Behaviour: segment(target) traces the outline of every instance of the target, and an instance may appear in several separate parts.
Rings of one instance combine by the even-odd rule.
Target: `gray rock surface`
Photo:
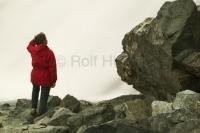
[[[151,107],[147,104],[146,104],[144,100],[140,99],[134,99],[136,100],[131,100],[118,105],[114,107],[115,114],[116,116],[114,117],[119,118],[131,119],[132,121],[136,121],[141,120],[147,118],[151,116]]]
[[[195,92],[189,90],[185,90],[176,94],[176,96],[173,101],[174,102],[169,103],[164,101],[152,101],[151,107],[144,97],[137,96],[139,97],[129,95],[125,96],[118,97],[110,100],[102,101],[98,103],[87,106],[81,111],[77,113],[73,113],[70,109],[60,106],[53,107],[49,109],[46,113],[39,117],[33,118],[33,123],[27,123],[27,119],[30,115],[30,100],[18,100],[18,101],[15,107],[8,107],[0,106],[0,132],[3,133],[55,133],[53,132],[60,133],[133,133],[131,132],[140,133],[177,133],[181,132],[186,133],[192,133],[200,131],[199,121],[200,119],[200,109],[199,94]],[[10,115],[14,113],[16,115]],[[84,102],[85,103],[91,103],[89,102]]]
[[[173,108],[175,109],[179,109],[184,108],[189,109],[193,108],[194,110],[194,108],[198,108],[198,107],[200,104],[200,94],[189,90],[187,90],[177,93],[175,98],[173,102]]]
[[[9,126],[2,129],[0,129],[0,132],[3,133],[71,133],[70,129],[68,128],[70,127],[56,126],[51,126],[35,125],[31,125],[27,126],[23,126],[13,127],[9,127]]]
[[[152,112],[156,112],[156,115],[154,115],[146,120],[147,125],[154,131],[156,131],[164,133],[189,133],[193,133],[196,131],[200,131],[200,127],[198,125],[200,118],[200,105],[198,99],[199,101],[199,94],[191,91],[189,90],[185,90],[185,91],[177,93],[177,94],[173,102],[174,103],[167,103],[162,101],[161,108],[159,107],[154,107],[152,108]],[[158,101],[156,102],[160,104]],[[151,104],[155,104],[154,102]],[[164,106],[164,110],[163,112],[163,108]]]
[[[170,130],[170,133],[199,133],[200,131],[200,121],[198,120],[189,120],[191,121],[183,122],[178,124]]]
[[[67,109],[63,107],[58,107],[53,109],[52,109],[48,111],[48,112],[41,116],[35,119],[34,122],[38,124],[42,124],[54,126],[66,126],[67,124],[67,118],[71,117],[72,116],[76,114],[74,113],[72,113],[71,110]]]
[[[80,100],[80,106],[81,110],[83,110],[94,105],[94,103],[88,101],[82,100]]]
[[[125,103],[125,102],[130,101],[137,99],[145,99],[144,95],[123,95],[109,100],[100,101],[98,104],[98,105],[109,104],[113,105],[114,106]]]
[[[183,90],[189,89],[195,91],[199,91],[198,88],[200,88],[199,65],[200,65],[198,55],[199,57],[200,45],[200,25],[199,12],[197,11],[197,7],[192,0],[177,0],[172,2],[166,2],[160,9],[156,17],[154,18],[148,18],[143,22],[137,26],[132,30],[126,34],[122,42],[123,48],[123,52],[116,58],[117,70],[118,74],[120,75],[121,79],[131,85],[140,92],[147,97],[152,96],[160,100],[172,100],[176,93]]]
[[[154,132],[150,129],[146,129],[141,126],[134,123],[133,121],[129,120],[117,119],[119,120],[114,120],[109,122],[97,125],[87,126],[83,126],[76,132],[79,133],[157,133],[155,132]]]
[[[49,96],[48,101],[48,108],[52,108],[60,105],[62,100],[60,100],[62,99],[57,96]]]
[[[152,103],[152,116],[154,116],[165,113],[170,113],[174,111],[172,104],[173,103],[169,103],[164,101],[155,101],[153,102]]]
[[[64,98],[63,102],[67,99],[71,99],[64,105],[68,105],[63,107],[64,103],[59,106],[58,104],[59,98],[54,96],[49,99],[48,102],[49,107],[47,112],[41,116],[35,118],[30,115],[31,108],[31,104],[30,100],[24,99],[19,99],[14,107],[7,107],[6,114],[2,111],[6,108],[4,106],[0,106],[0,113],[1,111],[0,119],[0,123],[3,122],[0,131],[3,133],[12,132],[27,133],[25,132],[36,133],[56,132],[60,133],[65,132],[76,133],[79,128],[83,126],[87,126],[100,125],[107,122],[116,120],[121,117],[124,120],[130,121],[133,123],[140,120],[144,119],[150,116],[151,112],[150,105],[146,103],[144,96],[140,95],[126,95],[122,96],[109,100],[99,102],[95,104],[84,100],[79,101],[72,96],[68,96]],[[72,107],[74,107],[72,103],[80,103],[78,107],[81,107],[81,111],[77,113],[72,113]],[[139,131],[139,126],[133,126],[129,129],[134,129]],[[120,127],[123,129],[116,129],[119,130],[129,128],[130,125],[126,125],[125,127]],[[119,113],[121,115],[123,114],[124,116],[119,117]],[[29,118],[33,120],[30,123]],[[2,115],[2,121],[1,119]]]
[[[74,97],[70,95],[66,95],[63,99],[61,103],[61,106],[69,109],[73,112],[77,113],[78,112],[81,110],[81,104],[79,100],[78,100]]]
[[[165,114],[161,114],[154,117],[149,118],[149,120],[146,120],[149,122],[150,128],[154,131],[160,132],[163,133],[171,133],[173,131],[175,133],[180,133],[181,130],[184,131],[185,130],[186,132],[190,130],[194,130],[200,129],[199,127],[192,125],[194,124],[193,121],[199,121],[199,113],[193,112],[192,111],[194,110],[179,109],[174,112]],[[178,127],[180,127],[180,125],[186,125],[186,127],[182,126],[182,129],[180,130]],[[190,133],[189,131],[188,133]]]
[[[96,106],[90,107],[82,111],[76,115],[73,116],[68,118],[67,120],[68,122],[68,126],[71,127],[74,132],[78,130],[78,128],[82,126],[83,125],[90,125],[103,123],[111,120],[115,118],[115,114],[112,106],[110,105],[104,105],[102,106]]]
[[[24,109],[31,108],[31,101],[27,99],[18,99],[16,104],[16,108],[19,109]]]

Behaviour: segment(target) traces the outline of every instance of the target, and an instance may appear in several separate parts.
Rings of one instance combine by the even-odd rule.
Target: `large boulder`
[[[143,101],[145,100],[140,99],[136,99],[134,100],[128,101],[118,105],[114,107],[115,114],[115,118],[120,118],[131,119],[132,121],[136,121],[141,120],[147,118],[151,116],[151,107],[147,104]]]
[[[197,127],[193,125],[193,121],[199,121],[200,117],[199,113],[193,112],[192,110],[180,109],[171,113],[167,113],[156,115],[158,116],[150,117],[147,121],[149,122],[150,128],[154,131],[160,132],[163,133],[169,133],[172,129],[177,131],[182,131],[180,130],[178,130],[178,127],[180,127],[180,125],[187,125],[186,127],[182,126],[182,130],[183,131],[184,130],[186,131],[197,128]],[[181,132],[177,132],[175,133],[180,133]],[[176,132],[172,132],[174,133]]]
[[[49,96],[47,104],[49,109],[55,107],[59,106],[60,105],[62,100],[60,100],[62,99],[57,96]]]
[[[116,59],[117,71],[123,81],[133,85],[133,87],[139,91],[146,96],[152,96],[160,100],[172,100],[176,93],[180,91],[188,89],[195,91],[199,91],[198,88],[200,88],[200,74],[199,76],[200,68],[199,70],[200,63],[199,58],[200,52],[200,31],[197,29],[200,29],[200,17],[199,13],[195,4],[192,0],[177,0],[172,2],[166,2],[161,8],[155,18],[148,18],[143,22],[137,26],[132,30],[126,34],[122,42],[123,47],[123,51]]]
[[[180,133],[178,132],[185,133],[191,133],[200,131],[200,127],[198,126],[200,118],[200,104],[199,99],[200,94],[193,92],[189,90],[184,90],[186,91],[179,92],[172,103],[170,103],[162,101],[154,101],[152,104],[152,117],[150,117],[145,120],[146,124],[141,123],[141,125],[148,125],[148,128],[152,129],[154,131],[165,133]]]
[[[25,122],[27,121],[27,119],[31,118],[30,111],[31,113],[31,100],[27,99],[18,99],[16,103],[15,107],[10,109],[7,117],[5,121],[4,122],[5,125],[11,125],[15,126]]]
[[[160,101],[153,101],[151,105],[152,109],[152,116],[156,116],[160,114],[168,113],[172,113],[177,110],[183,110],[181,109],[187,110],[195,114],[196,112],[196,114],[200,113],[200,94],[189,90],[184,90],[186,91],[179,92],[177,93],[175,98],[174,98],[173,102],[169,103],[170,102]]]
[[[176,109],[181,109],[183,108],[195,111],[192,109],[198,109],[200,105],[200,94],[189,90],[186,90],[178,93],[177,93],[175,98],[173,102],[173,108]]]
[[[23,110],[24,109],[31,108],[31,100],[27,99],[18,99],[16,103],[16,109]]]
[[[63,126],[67,125],[67,118],[71,117],[72,116],[76,114],[74,113],[72,113],[71,110],[67,109],[63,107],[57,107],[55,108],[50,110],[46,113],[41,116],[36,118],[34,121],[34,122],[38,124],[42,124],[54,126]]]
[[[70,95],[66,95],[63,99],[61,103],[61,106],[69,109],[73,112],[77,113],[78,112],[81,110],[81,104],[79,100],[78,100],[74,97]]]
[[[105,105],[101,106],[96,106],[90,107],[80,112],[76,115],[74,115],[68,118],[67,121],[68,122],[67,126],[69,126],[74,132],[78,130],[77,129],[83,125],[90,125],[103,123],[114,119],[115,118],[115,114],[112,106],[110,105]]]
[[[147,101],[147,99],[142,95],[124,95],[108,100],[102,101],[97,104],[99,106],[101,106],[105,104],[109,104],[113,106],[115,113],[115,118],[121,118],[130,119],[134,121],[140,120],[148,117],[151,116],[151,108],[150,103],[152,102]]]

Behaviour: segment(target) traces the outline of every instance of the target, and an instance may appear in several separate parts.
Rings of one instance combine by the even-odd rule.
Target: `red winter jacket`
[[[31,74],[31,81],[33,84],[40,85],[46,87],[51,87],[55,82],[56,84],[57,76],[56,60],[53,52],[47,45],[41,44],[38,45],[31,41],[28,46],[27,48],[31,55],[32,59],[32,64],[33,68]]]

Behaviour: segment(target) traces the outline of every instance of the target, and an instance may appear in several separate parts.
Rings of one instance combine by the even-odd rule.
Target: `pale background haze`
[[[122,81],[118,75],[114,61],[115,57],[122,52],[122,47],[121,42],[126,32],[130,31],[135,26],[141,22],[147,17],[155,17],[159,9],[166,0],[56,0],[0,0],[0,84],[0,100],[8,100],[20,98],[30,98],[32,89],[32,84],[30,83],[31,59],[29,54],[26,49],[27,45],[34,35],[42,31],[42,32],[46,33],[49,44],[49,46],[55,53],[58,65],[58,80],[56,88],[51,90],[51,95],[57,95],[62,98],[67,94],[71,94],[79,99],[94,101],[113,98],[122,95],[139,93],[133,89],[133,88]],[[196,0],[196,3],[200,4],[200,0]],[[79,63],[72,60],[79,60]],[[96,66],[94,65],[96,61]]]

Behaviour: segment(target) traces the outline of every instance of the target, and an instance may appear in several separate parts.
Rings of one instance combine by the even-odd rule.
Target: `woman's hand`
[[[56,83],[52,83],[54,84],[50,87],[53,88],[56,86]]]

